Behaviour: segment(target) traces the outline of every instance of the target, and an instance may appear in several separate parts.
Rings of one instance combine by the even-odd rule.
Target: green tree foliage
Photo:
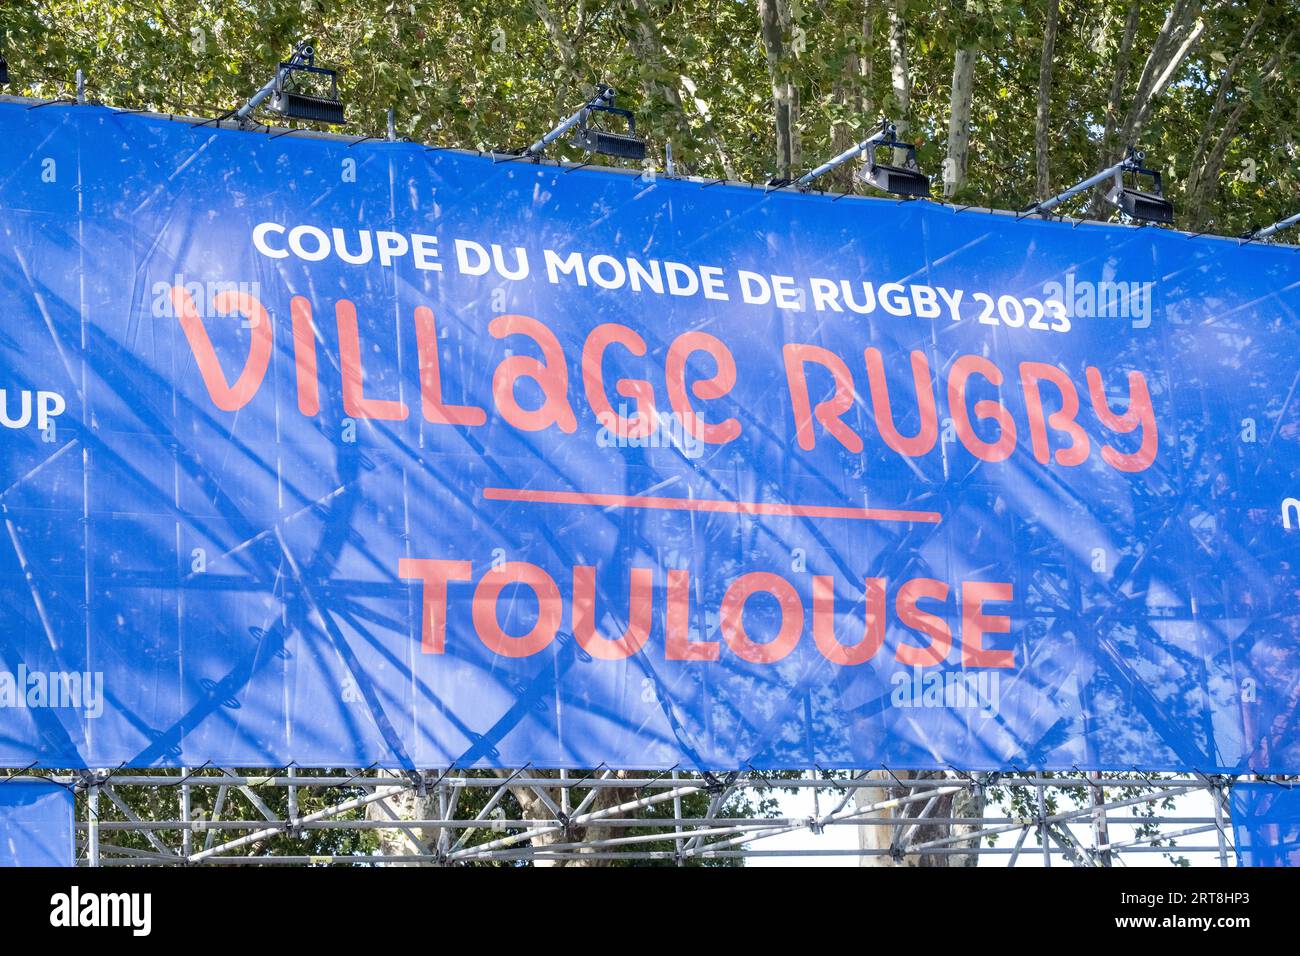
[[[580,102],[601,79],[616,84],[660,159],[669,140],[681,169],[701,175],[761,181],[789,167],[796,173],[862,135],[882,113],[903,121],[918,144],[924,169],[943,175],[955,102],[954,63],[959,50],[974,50],[967,172],[952,201],[1005,208],[1022,206],[1035,196],[1037,117],[1044,119],[1050,187],[1060,189],[1105,165],[1131,135],[1163,169],[1184,226],[1233,234],[1288,213],[1300,191],[1296,140],[1300,122],[1299,0],[1090,1],[918,0],[501,0],[490,4],[476,0],[49,0],[41,5],[11,4],[0,14],[15,92],[44,98],[70,94],[76,68],[86,70],[90,96],[114,106],[211,116],[238,105],[303,36],[314,40],[321,61],[339,68],[353,133],[381,135],[388,108],[396,109],[400,134],[419,141],[469,148],[519,148]],[[1051,8],[1058,10],[1050,57],[1042,53]],[[845,170],[826,184],[853,188]],[[557,143],[553,155],[577,159],[570,147]],[[779,144],[777,130],[789,121],[789,140]],[[902,45],[891,50],[891,24]]]

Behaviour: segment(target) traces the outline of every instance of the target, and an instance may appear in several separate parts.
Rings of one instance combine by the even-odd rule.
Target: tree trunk
[[[973,95],[973,85],[976,51],[969,47],[959,47],[955,53],[950,102],[950,116],[946,159],[944,167],[944,196],[951,197],[961,189],[966,179],[970,138],[970,123]]]
[[[1205,26],[1197,18],[1201,8],[1201,0],[1174,0],[1152,45],[1123,121],[1118,128],[1118,141],[1112,133],[1105,136],[1102,168],[1117,162],[1127,147],[1136,145],[1144,130],[1156,100],[1163,92],[1202,34]],[[1093,215],[1099,215],[1106,208],[1104,200],[1105,184],[1094,190],[1092,205]],[[1122,80],[1118,73],[1112,87],[1112,100],[1118,113],[1118,103],[1122,95]],[[1130,20],[1135,23],[1136,13],[1130,8]]]
[[[440,818],[439,803],[435,794],[427,793],[422,796],[413,788],[405,786],[390,787],[388,797],[366,805],[366,819],[374,821],[392,821],[395,826],[378,830],[379,852],[386,856],[401,856],[436,852],[441,838],[445,850],[446,841],[440,828],[406,828],[395,825],[401,821]],[[414,861],[410,863],[390,863],[389,866],[428,866],[434,864]],[[379,776],[401,777],[400,772],[380,771]]]
[[[761,35],[766,57],[771,84],[776,136],[775,169],[774,178],[790,179],[798,163],[798,90],[792,79],[787,61],[784,34],[790,22],[789,0],[759,0]]]
[[[666,108],[664,115],[668,122],[679,131],[684,132],[683,126],[685,122],[680,95],[676,86],[661,82],[657,77],[665,72],[665,49],[658,27],[646,0],[626,0],[624,20],[631,25],[630,44],[642,67],[640,71],[642,94],[648,104],[663,103]]]
[[[566,70],[571,70],[577,64],[577,53],[575,48],[559,19],[550,9],[546,0],[530,0],[530,5],[545,28],[559,59]]]
[[[567,830],[558,828],[533,837],[531,842],[534,849],[542,850],[560,843],[601,841],[616,836],[616,828],[595,823]],[[520,805],[523,817],[529,819],[554,819],[555,815],[547,801],[530,786],[512,786],[510,790]],[[583,813],[590,813],[616,806],[630,799],[634,791],[611,787],[602,787]],[[537,860],[535,865],[542,866],[591,867],[612,865],[614,860],[582,858],[600,850],[587,848],[578,851],[578,856],[558,861]],[[552,804],[562,805],[566,799],[558,789],[548,789],[544,792]],[[530,776],[558,776],[557,772],[532,770]],[[498,775],[504,778],[509,777],[509,772],[498,770]],[[620,778],[626,777],[626,771],[619,771],[613,775]],[[620,816],[636,816],[635,811],[627,811]],[[575,794],[586,794],[581,790],[575,790]]]
[[[1040,64],[1035,130],[1035,146],[1036,170],[1035,197],[1041,201],[1051,196],[1051,186],[1049,166],[1050,120],[1050,105],[1054,51],[1059,15],[1059,0],[1048,0]]]
[[[1236,76],[1268,11],[1262,8],[1244,36],[1236,53],[1221,72],[1215,101],[1198,140],[1186,185],[1186,212],[1189,224],[1198,231],[1206,225],[1206,207],[1216,191],[1224,154],[1240,123],[1248,98],[1242,97],[1225,118],[1230,94],[1234,90]],[[1293,34],[1288,34],[1260,70],[1261,85],[1276,68],[1281,53],[1288,45]]]
[[[1102,167],[1109,162],[1109,158],[1114,152],[1114,139],[1119,122],[1124,88],[1131,63],[1132,51],[1136,35],[1141,7],[1140,0],[1130,0],[1127,12],[1124,29],[1116,56],[1106,113],[1101,154],[1103,161]]]
[[[899,138],[906,140],[909,127],[911,82],[906,43],[906,28],[904,16],[905,0],[890,0],[888,11],[889,35],[889,44],[891,60],[891,87],[897,114],[893,119],[897,126]],[[902,150],[896,150],[894,162],[900,164],[906,160],[906,153]]]
[[[831,155],[838,155],[861,140],[872,120],[870,99],[864,90],[869,88],[871,72],[871,21],[864,15],[860,37],[863,47],[862,52],[852,51],[847,54],[841,76],[834,84],[833,96],[856,121],[852,123],[836,123],[832,131]],[[826,179],[829,188],[842,192],[852,192],[854,168],[852,163],[846,163],[827,174]]]
[[[1194,170],[1194,179],[1187,188],[1191,224],[1199,230],[1206,224],[1206,207],[1217,189],[1219,176],[1227,149],[1235,135],[1245,110],[1249,104],[1248,98],[1242,97],[1214,136],[1212,145],[1199,169]],[[1281,50],[1287,45],[1285,40],[1281,47],[1275,51],[1262,68],[1260,82],[1261,86],[1277,79],[1277,68],[1281,60]],[[1207,140],[1212,134],[1212,129],[1207,126],[1205,135]]]
[[[1124,123],[1121,128],[1122,139],[1121,146],[1133,145],[1143,132],[1156,98],[1161,95],[1203,31],[1205,25],[1197,20],[1202,0],[1175,0],[1152,46]]]
[[[957,867],[976,866],[978,859],[976,853],[951,851],[974,849],[979,839],[980,824],[928,824],[923,822],[895,825],[865,825],[858,827],[860,848],[864,850],[886,850],[888,854],[863,855],[858,862],[865,867]],[[986,801],[982,794],[969,788],[963,788],[951,793],[872,811],[868,815],[876,819],[921,818],[982,818]],[[856,791],[855,805],[862,808],[909,797],[916,791],[893,782],[932,778],[942,781],[947,776],[942,773],[927,773],[872,771],[865,776],[883,782],[880,787],[861,788]],[[910,847],[953,838],[964,838],[930,852],[908,852]]]
[[[545,0],[530,0],[530,6],[545,28],[557,57],[563,69],[561,81],[556,86],[556,106],[561,110],[569,106],[571,94],[579,79],[579,58],[575,45],[558,17],[550,8]]]

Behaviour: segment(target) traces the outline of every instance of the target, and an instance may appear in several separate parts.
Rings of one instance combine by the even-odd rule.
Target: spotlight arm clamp
[[[1024,211],[1029,214],[1047,212],[1066,200],[1098,185],[1114,176],[1117,186],[1122,186],[1122,175],[1126,172],[1144,173],[1154,177],[1157,192],[1161,192],[1161,181],[1159,173],[1141,166],[1145,154],[1130,146],[1123,160],[1055,196],[1034,205]]]
[[[298,41],[289,60],[280,64],[274,76],[234,113],[234,119],[242,125],[263,101],[282,86],[296,68],[314,68],[314,50],[310,44],[305,41]]]
[[[1267,238],[1281,231],[1294,226],[1300,225],[1300,213],[1296,213],[1273,224],[1263,228],[1255,230],[1247,234],[1246,239],[1255,240]]]
[[[800,189],[807,189],[812,181],[839,166],[856,158],[881,143],[894,141],[897,133],[895,124],[886,119],[882,119],[877,130],[864,140],[795,180],[793,185]]]
[[[592,111],[615,112],[632,119],[630,111],[620,110],[614,107],[615,90],[604,83],[597,85],[596,94],[583,107],[560,123],[536,142],[529,146],[523,155],[535,158],[540,157],[546,147],[572,129],[585,122]]]

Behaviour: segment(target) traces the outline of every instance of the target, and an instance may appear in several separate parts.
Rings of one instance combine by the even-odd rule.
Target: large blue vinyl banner
[[[1288,784],[1238,782],[1230,790],[1230,802],[1235,852],[1240,866],[1259,867],[1300,867],[1300,791]]]
[[[222,130],[90,107],[0,104],[0,763],[455,766],[1132,768],[1300,773],[1300,408],[1300,252],[1158,230],[1032,221],[919,202],[831,197],[535,164],[387,143]]]
[[[70,788],[51,782],[32,780],[7,780],[0,784],[0,867],[72,867],[75,863],[75,800]]]

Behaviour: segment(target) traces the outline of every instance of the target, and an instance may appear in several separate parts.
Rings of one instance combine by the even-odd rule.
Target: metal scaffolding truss
[[[76,791],[79,865],[483,865],[609,863],[738,865],[763,858],[835,859],[868,865],[1145,866],[1168,859],[1223,866],[1233,863],[1227,796],[1233,778],[1198,775],[1008,773],[804,772],[798,774],[589,771],[406,771],[284,769],[265,773],[206,767],[200,770],[82,772],[42,775]]]

